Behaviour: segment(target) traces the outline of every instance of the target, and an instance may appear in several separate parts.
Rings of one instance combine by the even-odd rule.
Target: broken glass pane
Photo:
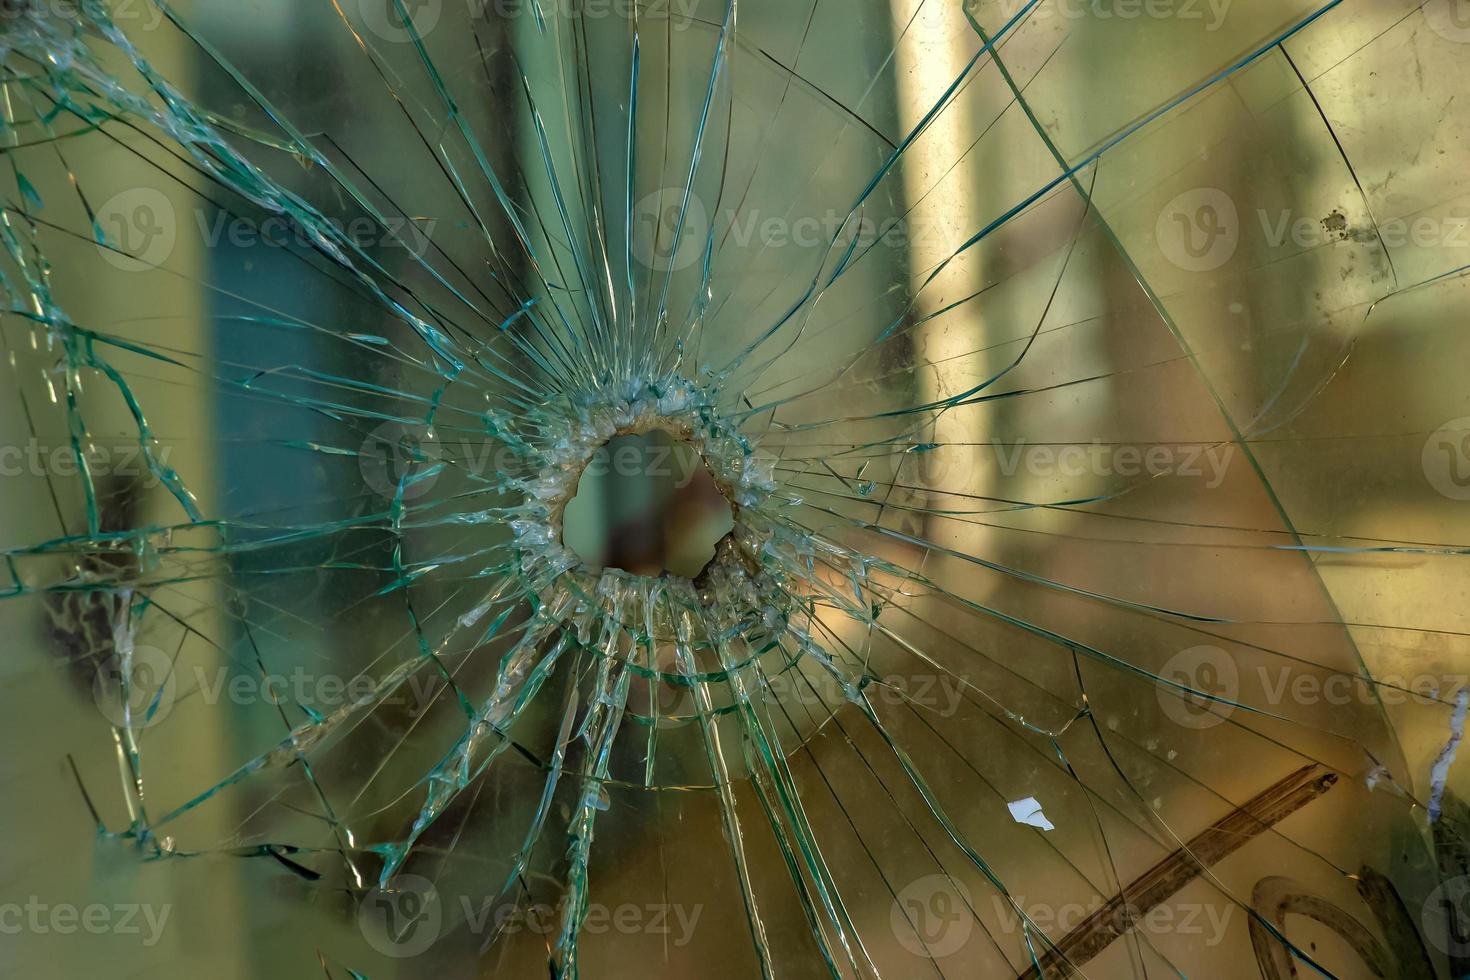
[[[425,976],[1458,977],[1470,970],[1470,818],[1459,751],[1470,703],[1465,561],[1470,459],[1464,316],[1470,259],[1470,12],[1457,0],[493,0],[0,0],[5,205],[0,227],[0,487],[5,832],[0,965],[17,975]]]

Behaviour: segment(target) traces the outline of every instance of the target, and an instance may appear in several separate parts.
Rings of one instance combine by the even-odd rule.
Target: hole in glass
[[[596,451],[580,478],[576,494],[563,512],[563,542],[593,569],[610,567],[641,575],[671,574],[693,579],[712,561],[717,543],[734,528],[731,504],[720,491],[697,448],[659,428],[646,433],[617,436]]]

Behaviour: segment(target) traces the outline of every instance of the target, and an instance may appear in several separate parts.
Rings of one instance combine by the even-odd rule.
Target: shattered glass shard
[[[1,0],[0,183],[0,590],[3,825],[0,971],[26,976],[622,977],[1461,977],[1470,969],[1470,816],[1461,751],[1470,693],[1470,523],[1470,332],[1470,15],[1457,0]]]

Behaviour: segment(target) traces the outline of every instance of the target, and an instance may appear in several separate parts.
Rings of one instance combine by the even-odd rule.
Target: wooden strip
[[[1080,966],[1094,958],[1150,912],[1170,898],[1201,873],[1277,823],[1327,792],[1338,781],[1338,775],[1311,763],[1280,780],[1214,824],[1154,866],[1070,932],[1040,959],[1041,973],[1034,966],[1018,976],[1018,980],[1037,980],[1041,977],[1062,976],[1065,963]]]

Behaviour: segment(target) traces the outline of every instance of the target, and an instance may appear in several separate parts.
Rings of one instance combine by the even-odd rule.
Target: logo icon
[[[442,15],[443,0],[357,0],[364,25],[376,36],[391,43],[409,43],[416,38],[422,40],[436,27]]]
[[[646,268],[661,272],[680,271],[689,267],[699,260],[706,246],[711,226],[707,208],[694,194],[690,195],[686,207],[683,188],[663,188],[644,197],[635,204],[632,216],[631,247],[634,259]],[[680,214],[683,213],[683,227],[680,231]]]
[[[386,885],[374,889],[363,898],[358,910],[358,921],[361,932],[370,946],[383,955],[395,958],[407,958],[422,954],[438,939],[443,917],[443,908],[437,891],[430,880],[414,875],[400,875]]]
[[[1421,461],[1424,473],[1431,486],[1441,495],[1454,500],[1470,500],[1470,415],[1450,421],[1430,436],[1423,447]]]
[[[970,938],[975,922],[970,892],[962,882],[941,874],[933,874],[916,880],[900,891],[891,906],[890,926],[900,945],[916,956],[937,959],[952,955],[964,947]]]
[[[675,679],[672,675],[660,673],[650,680],[657,716],[655,720],[656,727],[663,729],[681,728],[698,722],[699,708],[694,688]]]
[[[114,727],[138,731],[159,724],[170,712],[177,694],[177,681],[172,660],[162,651],[151,646],[139,645],[134,647],[129,658],[119,651],[98,667],[93,679],[93,697],[100,711]]]
[[[363,443],[359,453],[359,466],[363,479],[373,492],[387,500],[394,499],[401,484],[403,500],[413,500],[429,492],[437,478],[437,469],[442,459],[442,449],[432,428],[425,425],[411,425],[395,422],[386,422],[374,429]]]
[[[1428,896],[1423,907],[1422,921],[1425,939],[1440,952],[1455,958],[1470,956],[1470,877],[1461,876],[1441,882]]]
[[[1239,694],[1239,673],[1235,663],[1224,649],[1202,644],[1177,653],[1164,664],[1158,675],[1168,683],[1157,685],[1156,696],[1166,716],[1183,727],[1202,730],[1214,727],[1224,722],[1233,709],[1228,705],[1212,699],[1234,700]]]
[[[1470,43],[1470,0],[1430,0],[1421,7],[1426,23],[1434,32],[1452,43]]]
[[[1156,222],[1155,235],[1160,251],[1175,267],[1192,272],[1207,272],[1220,268],[1232,258],[1239,244],[1240,226],[1237,209],[1232,199],[1223,191],[1213,188],[1197,188],[1174,197],[1162,210]]]
[[[95,213],[94,225],[98,240],[97,248],[103,259],[116,268],[128,272],[142,271],[160,266],[170,258],[177,243],[178,226],[173,205],[160,190],[145,187],[127,190],[114,195],[101,205]]]

